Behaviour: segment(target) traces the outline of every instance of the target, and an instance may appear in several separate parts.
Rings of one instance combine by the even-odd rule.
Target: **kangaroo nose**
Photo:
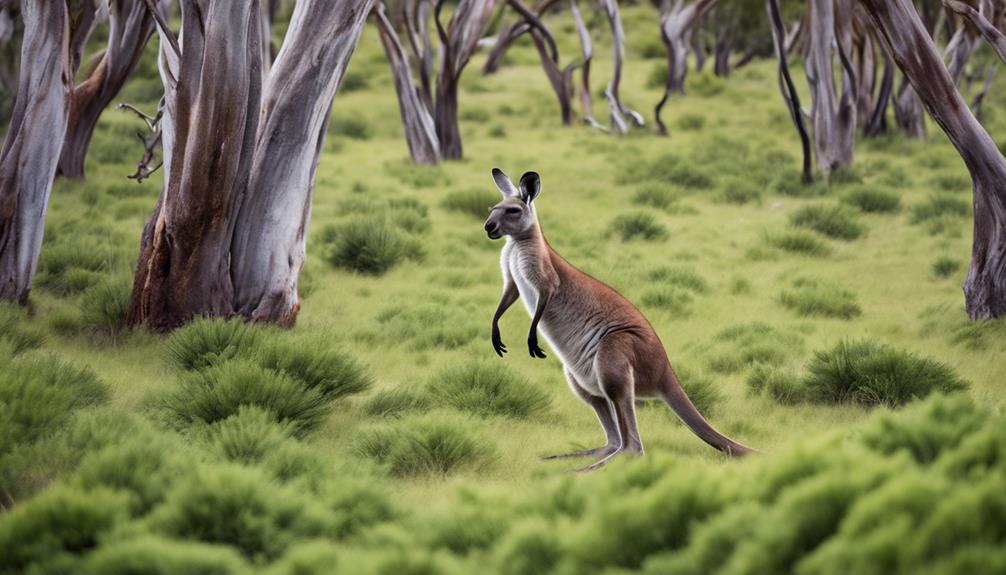
[[[499,226],[499,224],[491,220],[487,220],[484,226],[485,231],[490,233],[496,230]]]

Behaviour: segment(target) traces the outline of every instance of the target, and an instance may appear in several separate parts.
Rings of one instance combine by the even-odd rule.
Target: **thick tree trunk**
[[[501,26],[495,43],[483,67],[482,72],[487,75],[494,73],[498,70],[502,63],[506,53],[516,38],[529,29],[526,23],[526,18],[522,18],[506,26]],[[556,4],[559,0],[541,0],[533,9],[535,16],[539,17],[543,15]]]
[[[672,93],[684,94],[684,82],[687,70],[687,55],[692,31],[703,16],[715,6],[717,0],[696,0],[686,5],[683,0],[663,0],[660,17],[660,32],[667,54],[668,73],[663,96],[655,107],[655,121],[659,135],[667,135],[666,125],[662,122],[661,113],[663,108]]]
[[[851,5],[845,0],[810,0],[810,49],[805,65],[812,98],[812,115],[814,130],[815,152],[818,167],[826,177],[834,169],[852,164],[856,123],[856,101],[854,85],[854,73],[848,60],[851,43]],[[832,47],[835,46],[842,65],[842,81],[841,92],[836,100]]]
[[[405,133],[405,137],[413,162],[419,164],[437,164],[440,159],[439,143],[431,114],[413,84],[408,57],[401,44],[391,22],[386,16],[383,1],[375,5],[374,13],[380,37],[391,68],[399,103],[399,107]]]
[[[440,15],[445,0],[437,0],[434,17],[441,43],[441,65],[437,80],[434,119],[437,130],[442,157],[446,159],[462,159],[463,151],[458,119],[458,86],[462,72],[476,48],[478,42],[486,28],[495,6],[495,0],[460,0],[457,5],[446,28],[442,24]]]
[[[908,0],[861,0],[876,24],[893,58],[916,90],[929,113],[950,139],[964,160],[973,180],[974,228],[972,255],[964,290],[967,312],[972,319],[1002,317],[1006,312],[1006,160],[986,131],[973,116],[954,83],[912,3]]]
[[[143,0],[114,0],[108,4],[109,33],[108,44],[101,59],[88,78],[74,88],[71,94],[68,126],[58,167],[58,173],[69,178],[79,178],[84,176],[85,159],[94,130],[102,112],[119,92],[137,65],[148,41],[154,30],[154,22]],[[163,10],[170,2],[160,2]]]
[[[791,118],[801,139],[803,157],[802,168],[802,179],[805,184],[813,181],[812,170],[811,143],[805,124],[797,90],[790,74],[788,62],[788,51],[786,43],[786,33],[782,19],[778,0],[767,0],[767,9],[773,35],[774,47],[778,63],[778,73],[780,90],[790,112]]]
[[[246,319],[292,325],[299,307],[296,286],[302,264],[312,186],[331,104],[372,2],[305,0],[297,3],[287,36],[265,85],[261,86],[261,31],[258,2],[230,2],[226,0],[183,1],[181,57],[175,66],[162,38],[161,69],[165,84],[165,188],[156,210],[145,228],[128,317],[129,323],[159,330],[174,328],[198,315],[217,316],[243,315]]]
[[[589,76],[592,58],[593,47],[591,38],[575,0],[570,0],[570,7],[575,26],[577,30],[580,42],[583,61],[581,65],[581,88],[580,93],[583,121],[588,124],[603,131],[608,130],[596,121],[593,115]]]
[[[21,8],[24,25],[18,94],[0,155],[0,298],[26,304],[37,263],[42,241],[47,205],[67,123],[68,110],[67,102],[72,80],[72,24],[70,14],[78,10],[93,11],[93,7],[52,0],[44,2],[25,0]]]

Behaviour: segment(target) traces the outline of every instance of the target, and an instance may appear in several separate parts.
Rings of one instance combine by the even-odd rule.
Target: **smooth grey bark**
[[[954,0],[943,0],[944,6],[968,19],[972,24],[997,53],[1001,60],[1006,61],[1006,37],[988,18],[992,12],[990,3],[984,1],[980,4],[984,11],[976,10],[968,4]]]
[[[446,159],[462,159],[463,151],[458,119],[458,88],[461,74],[476,49],[478,42],[486,28],[497,0],[459,0],[446,27],[442,24],[441,17],[444,0],[438,0],[434,12],[434,18],[441,43],[440,71],[437,76],[434,110],[434,120],[436,127],[442,156]]]
[[[69,178],[80,178],[84,176],[85,159],[93,133],[101,114],[117,95],[139,62],[148,41],[154,30],[154,21],[143,0],[113,0],[107,4],[109,29],[108,43],[100,60],[86,79],[73,88],[70,98],[69,121],[58,167],[58,173]],[[171,0],[160,0],[157,10],[166,10]]]
[[[581,68],[581,84],[580,97],[583,121],[587,124],[604,131],[608,130],[595,120],[593,115],[589,76],[593,54],[593,46],[591,38],[577,4],[577,0],[570,0],[570,8],[581,46],[582,61]]]
[[[645,125],[643,117],[637,112],[628,108],[621,100],[620,91],[620,86],[624,57],[624,46],[625,36],[616,0],[601,0],[601,4],[608,19],[612,34],[613,56],[613,76],[605,91],[605,95],[608,102],[612,125],[617,132],[623,134],[630,130],[630,124],[625,120],[627,116],[635,126],[641,127]]]
[[[970,58],[980,45],[980,41],[978,37],[979,32],[962,21],[949,42],[945,50],[945,56],[949,54],[950,60],[947,66],[951,76],[955,83],[959,82],[963,74],[966,65]],[[968,18],[972,23],[979,18],[984,19],[988,16],[991,16],[994,9],[991,0],[979,0],[979,10],[975,11],[971,6],[966,7],[976,14],[974,18]],[[944,3],[949,9],[954,10],[954,6]],[[961,11],[961,16],[967,16]]]
[[[432,49],[427,28],[427,22],[431,9],[430,0],[404,0],[402,12],[402,19],[405,25],[408,42],[412,55],[417,63],[417,72],[420,79],[420,84],[417,89],[422,100],[428,110],[433,110],[434,107],[432,81],[434,75]]]
[[[655,107],[655,121],[659,135],[667,135],[667,129],[661,118],[661,111],[672,93],[684,94],[684,82],[687,71],[687,60],[688,48],[693,30],[703,16],[715,6],[716,0],[696,0],[686,5],[683,0],[662,0],[660,17],[660,31],[667,55],[668,74],[663,95]]]
[[[380,38],[390,65],[398,99],[400,112],[405,133],[405,137],[413,163],[420,164],[437,164],[440,160],[440,150],[432,115],[413,84],[408,56],[401,44],[392,22],[387,18],[383,1],[375,4],[374,15]]]
[[[909,0],[861,0],[875,23],[891,56],[914,87],[930,115],[946,134],[960,154],[972,177],[974,218],[972,253],[967,276],[963,286],[966,308],[970,319],[998,318],[1006,314],[1006,159],[988,134],[971,112],[954,83],[914,6]]]
[[[802,181],[806,184],[812,182],[812,155],[810,138],[804,120],[798,93],[789,71],[787,39],[779,5],[779,0],[767,0],[766,6],[773,35],[774,47],[778,64],[778,74],[780,90],[787,105],[792,120],[801,140],[802,150]]]
[[[810,43],[805,69],[810,87],[812,103],[812,118],[816,160],[818,167],[826,177],[834,169],[852,164],[856,124],[856,95],[854,73],[848,61],[851,44],[851,6],[848,0],[810,0]],[[837,97],[833,63],[836,53],[841,63],[842,75],[841,90]]]
[[[20,8],[24,26],[17,97],[0,155],[0,299],[13,300],[23,304],[27,302],[41,247],[47,206],[67,124],[68,112],[67,100],[72,86],[74,22],[87,22],[80,14],[90,11],[93,20],[93,4],[78,2],[25,0]]]
[[[127,320],[157,330],[172,329],[198,315],[221,316],[240,315],[246,319],[292,325],[299,309],[297,282],[304,257],[304,244],[314,178],[332,102],[373,2],[308,0],[297,2],[287,35],[264,86],[261,73],[262,39],[259,2],[230,2],[226,0],[183,0],[182,5],[182,44],[178,58],[169,34],[161,29],[160,67],[166,90],[164,112],[165,186],[157,207],[144,230]]]
[[[887,109],[890,103],[894,81],[895,66],[890,56],[885,50],[881,50],[881,55],[883,59],[883,70],[878,92],[874,100],[873,105],[863,129],[865,138],[875,137],[887,131]]]

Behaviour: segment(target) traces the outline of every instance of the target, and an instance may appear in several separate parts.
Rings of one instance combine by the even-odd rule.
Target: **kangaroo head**
[[[493,168],[492,173],[493,178],[502,196],[502,200],[492,208],[484,226],[489,238],[493,240],[506,236],[519,236],[530,230],[537,223],[537,217],[533,202],[540,192],[540,176],[535,172],[527,172],[521,177],[519,188],[498,168]]]

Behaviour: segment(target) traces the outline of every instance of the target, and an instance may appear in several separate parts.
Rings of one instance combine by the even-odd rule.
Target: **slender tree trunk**
[[[620,92],[620,86],[624,56],[624,44],[625,38],[618,7],[617,0],[601,0],[601,4],[609,21],[612,33],[613,55],[613,76],[605,91],[605,96],[608,101],[612,124],[618,133],[623,134],[629,132],[630,126],[625,118],[628,117],[634,125],[641,127],[646,123],[641,115],[625,106],[621,99]]]
[[[707,58],[707,48],[701,34],[690,34],[691,40],[691,48],[695,55],[696,71],[700,72],[703,71]]]
[[[907,137],[922,140],[926,139],[926,131],[923,108],[915,91],[907,79],[903,77],[900,87],[893,103],[895,120],[898,126]]]
[[[572,121],[572,73],[575,68],[575,64],[568,65],[565,69],[560,69],[558,49],[554,38],[551,33],[535,13],[529,9],[519,0],[508,0],[509,4],[520,14],[524,17],[544,70],[560,106],[560,112],[563,125],[570,125]]]
[[[715,45],[714,75],[725,78],[730,76],[731,70],[730,57],[733,45],[733,31],[731,25],[724,25],[718,30]]]
[[[661,37],[667,53],[668,74],[663,95],[655,107],[655,121],[659,135],[667,135],[666,125],[662,122],[661,113],[663,108],[672,93],[684,94],[684,82],[687,70],[687,51],[693,29],[705,14],[715,6],[717,0],[696,0],[686,5],[683,0],[664,0],[661,7],[660,24]]]
[[[877,136],[887,131],[887,112],[893,88],[895,66],[887,51],[881,50],[884,64],[880,87],[864,129],[864,136],[868,138]]]
[[[986,131],[972,114],[954,83],[912,3],[908,0],[862,0],[878,28],[891,55],[918,93],[927,110],[958,150],[971,175],[973,182],[974,228],[972,254],[964,289],[967,312],[972,319],[993,318],[1006,315],[1006,160]]]
[[[109,38],[104,54],[88,78],[74,88],[71,94],[68,126],[58,167],[58,173],[69,178],[80,178],[84,176],[85,159],[93,133],[102,112],[117,95],[137,65],[149,39],[154,30],[154,22],[143,0],[114,0],[108,4]],[[168,7],[169,2],[160,2],[162,11]]]
[[[483,67],[482,72],[487,75],[495,73],[501,65],[506,53],[516,38],[529,29],[525,17],[506,26],[501,26],[497,39]],[[559,0],[541,0],[533,9],[535,16],[540,17],[556,4]]]
[[[403,5],[403,19],[406,29],[409,47],[417,63],[417,71],[420,81],[418,88],[420,97],[428,110],[433,110],[434,106],[432,83],[431,79],[434,75],[432,50],[427,27],[427,22],[431,8],[430,0],[406,0]]]
[[[74,31],[70,13],[94,9],[84,3],[57,1],[38,2],[26,0],[21,8],[24,25],[18,93],[12,116],[0,154],[0,298],[26,304],[37,263],[43,236],[45,215],[67,122],[68,112],[67,102],[72,82],[72,39]]]
[[[811,142],[804,121],[798,93],[789,71],[788,58],[788,51],[786,43],[786,33],[782,19],[778,0],[767,0],[767,9],[773,35],[774,47],[778,63],[778,73],[780,90],[787,105],[792,120],[801,140],[803,156],[802,169],[802,179],[805,185],[813,181],[812,171]]]
[[[583,121],[588,124],[603,131],[608,130],[596,121],[593,115],[589,76],[592,58],[593,47],[591,38],[575,0],[570,0],[570,7],[575,26],[577,30],[580,42],[583,61],[581,65],[581,88],[580,93]]]
[[[818,167],[826,177],[834,169],[852,164],[856,122],[856,108],[853,71],[848,61],[849,48],[851,44],[851,7],[846,0],[810,0],[810,49],[805,65],[807,75],[811,90],[815,148]],[[842,88],[840,94],[836,100],[832,46],[837,48],[838,56],[842,63]]]
[[[982,88],[974,98],[971,105],[972,112],[978,121],[982,121],[982,108],[984,100],[988,92],[995,77],[997,69],[994,64],[987,67],[985,79]]]
[[[460,0],[456,6],[449,23],[446,28],[442,24],[440,15],[445,0],[438,0],[435,11],[434,17],[441,43],[441,65],[437,80],[434,117],[442,156],[447,159],[462,159],[463,151],[458,119],[458,86],[461,74],[475,50],[478,42],[487,26],[495,5],[495,0]]]
[[[182,45],[179,58],[164,47],[166,34],[162,31],[161,70],[165,85],[165,189],[143,235],[127,321],[157,330],[175,328],[197,315],[226,316],[238,314],[250,320],[292,325],[298,312],[297,281],[304,257],[304,243],[314,178],[333,97],[373,2],[309,0],[298,2],[285,40],[264,86],[261,82],[262,32],[258,2],[231,2],[227,0],[187,0],[182,3]]]
[[[408,57],[401,44],[391,22],[386,16],[383,1],[375,4],[374,13],[380,37],[390,64],[398,98],[400,111],[405,133],[405,137],[413,162],[419,164],[437,164],[440,159],[439,143],[431,114],[413,84]]]

